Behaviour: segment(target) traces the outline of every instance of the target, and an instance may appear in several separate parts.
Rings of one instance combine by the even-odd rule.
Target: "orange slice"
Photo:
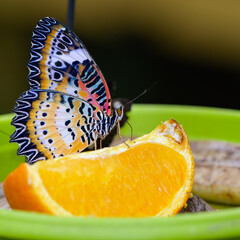
[[[159,126],[152,132],[133,141],[128,141],[129,148],[124,144],[95,151],[82,153],[38,162],[32,165],[25,163],[20,164],[18,168],[9,174],[4,182],[4,187],[5,195],[10,205],[13,209],[17,209],[42,212],[57,215],[97,216],[102,217],[125,217],[168,216],[176,214],[185,204],[192,189],[194,173],[194,162],[193,157],[185,130],[174,120],[172,119]]]

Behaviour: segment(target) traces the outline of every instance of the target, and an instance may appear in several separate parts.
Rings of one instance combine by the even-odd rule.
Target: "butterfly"
[[[40,20],[34,30],[31,42],[30,59],[28,63],[29,72],[28,79],[30,85],[30,89],[22,94],[16,102],[14,110],[15,116],[12,121],[12,125],[17,129],[11,136],[10,142],[15,142],[19,144],[17,155],[25,155],[27,163],[33,163],[37,161],[81,152],[87,147],[92,144],[99,138],[104,139],[119,123],[123,116],[123,105],[113,111],[111,96],[106,82],[99,68],[81,41],[74,32],[54,18],[47,17]]]

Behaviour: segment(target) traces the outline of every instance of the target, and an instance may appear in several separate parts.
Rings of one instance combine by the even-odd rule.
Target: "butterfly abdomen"
[[[114,128],[115,128],[119,121],[121,121],[123,116],[118,114],[118,112],[116,109],[110,117],[109,115],[99,112],[96,115],[96,123],[97,127],[96,128],[97,134],[100,138],[104,139],[113,129]]]

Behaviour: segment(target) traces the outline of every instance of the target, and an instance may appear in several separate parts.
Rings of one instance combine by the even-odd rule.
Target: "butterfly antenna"
[[[145,94],[151,89],[155,86],[157,85],[158,81],[155,81],[150,87],[146,89],[141,93],[133,99],[128,102],[127,103],[120,106],[119,108],[123,106],[125,106],[133,102],[137,99],[141,97],[141,96]],[[133,139],[133,129],[130,123],[126,120],[126,122],[129,126],[131,130],[131,142]]]
[[[122,137],[120,131],[120,123],[118,120],[117,125],[117,132],[120,138],[125,145],[129,148],[129,146],[126,142]]]
[[[139,98],[143,95],[145,94],[151,89],[155,86],[157,85],[158,81],[155,81],[150,87],[146,89],[141,93],[133,99],[126,103],[127,104],[125,104],[121,106],[125,106],[133,102]]]
[[[71,29],[73,30],[74,18],[74,14],[75,0],[69,0],[68,2],[68,6],[67,21],[67,26]]]
[[[128,102],[122,106],[125,106],[133,102],[139,98],[147,92],[147,89],[145,89],[145,90],[133,99]]]

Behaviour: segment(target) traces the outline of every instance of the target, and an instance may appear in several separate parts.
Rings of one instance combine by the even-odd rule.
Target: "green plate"
[[[213,213],[184,214],[171,217],[163,217],[141,218],[136,219],[130,218],[125,219],[119,218],[112,219],[106,218],[58,217],[41,214],[17,211],[0,210],[0,239],[7,239],[105,239],[193,239],[240,239],[240,207],[218,211]],[[157,125],[166,120],[173,118],[182,124],[188,135],[190,140],[209,139],[222,140],[232,142],[240,142],[240,111],[232,110],[190,106],[156,105],[137,105],[133,105],[129,120],[133,128],[133,135],[137,136],[148,133],[154,129]],[[24,159],[16,155],[17,144],[8,144],[9,138],[6,134],[0,133],[0,161],[1,165],[0,170],[0,181],[3,181],[8,173],[19,165]],[[12,114],[0,116],[0,129],[9,135],[15,130],[10,125]],[[122,135],[130,135],[130,129],[127,125],[121,131]]]

